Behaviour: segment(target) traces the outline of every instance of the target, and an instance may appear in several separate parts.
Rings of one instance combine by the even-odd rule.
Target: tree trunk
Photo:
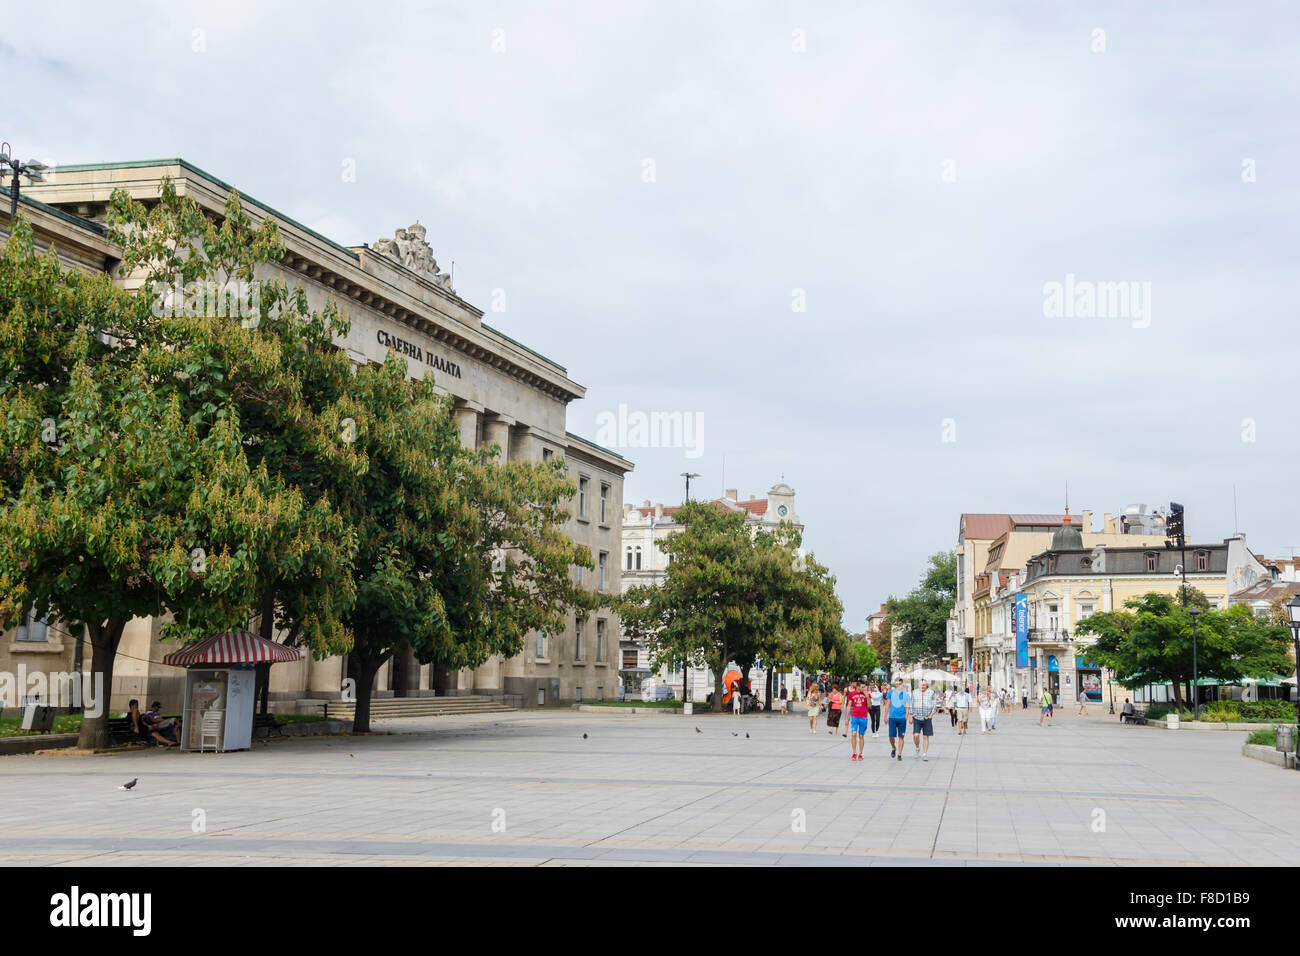
[[[102,675],[103,700],[97,701],[99,713],[93,716],[88,712],[84,712],[78,743],[80,749],[103,749],[109,745],[107,724],[113,685],[113,669],[116,653],[127,621],[123,619],[111,619],[102,624],[95,622],[87,625],[92,650],[90,675],[93,687],[97,685],[96,675]]]
[[[764,701],[764,705],[763,710],[769,712],[772,710],[772,701],[774,685],[774,667],[769,664],[766,670],[766,675]]]
[[[370,733],[370,722],[371,698],[375,676],[383,663],[385,657],[374,659],[368,656],[356,655],[356,699],[352,733]]]
[[[258,634],[266,640],[274,640],[274,624],[275,592],[274,587],[269,587],[263,596],[261,604],[261,613]],[[266,715],[268,707],[270,662],[263,662],[255,665],[255,698],[258,702],[260,714]]]
[[[729,656],[724,645],[719,664],[714,667],[714,679],[713,712],[720,714],[723,710],[723,678]]]

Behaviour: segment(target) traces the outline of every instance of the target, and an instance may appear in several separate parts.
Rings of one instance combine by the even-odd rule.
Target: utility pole
[[[1166,547],[1172,549],[1176,548],[1180,550],[1181,561],[1180,568],[1182,581],[1181,596],[1181,603],[1185,608],[1188,602],[1187,597],[1185,547],[1185,512],[1182,504],[1175,502],[1170,502],[1170,511],[1166,523]]]
[[[690,496],[689,492],[691,479],[700,477],[701,476],[697,473],[684,472],[680,475],[685,478],[685,499],[688,503],[690,500]]]

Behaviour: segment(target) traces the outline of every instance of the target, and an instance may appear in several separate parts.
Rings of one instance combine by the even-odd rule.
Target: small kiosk
[[[255,706],[255,664],[295,661],[302,657],[297,650],[265,639],[245,629],[231,629],[164,657],[163,663],[187,668],[183,708],[182,749],[192,751],[222,751],[245,750],[251,747]]]

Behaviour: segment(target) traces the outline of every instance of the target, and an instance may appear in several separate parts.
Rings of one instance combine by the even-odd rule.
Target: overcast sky
[[[807,547],[834,570],[852,631],[889,595],[911,587],[930,553],[953,546],[962,511],[1057,512],[1068,480],[1072,512],[1182,501],[1196,542],[1218,541],[1240,528],[1256,552],[1285,557],[1300,549],[1300,516],[1293,495],[1300,456],[1297,244],[1300,18],[1288,3],[1095,2],[607,3],[471,3],[26,4],[0,36],[6,91],[0,134],[21,155],[64,164],[179,156],[343,244],[371,242],[419,218],[443,268],[455,260],[455,286],[496,327],[561,363],[589,392],[569,409],[569,429],[594,438],[601,411],[687,412],[703,419],[701,449],[619,448],[635,464],[624,498],[679,503],[685,469],[702,474],[692,491],[762,493],[782,477],[797,490]],[[1044,285],[1135,282],[1141,314],[1046,316]],[[490,312],[495,289],[505,290],[505,312]]]

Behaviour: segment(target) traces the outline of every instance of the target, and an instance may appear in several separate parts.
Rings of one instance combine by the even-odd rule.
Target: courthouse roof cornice
[[[287,252],[280,265],[323,285],[340,299],[349,299],[394,321],[421,332],[565,402],[585,396],[585,388],[568,378],[566,368],[480,321],[484,312],[448,290],[364,246],[347,247],[300,223],[272,207],[240,192],[240,200],[254,222],[270,216],[278,221]],[[24,189],[41,195],[48,206],[106,203],[115,189],[122,188],[142,202],[155,201],[162,176],[171,176],[179,194],[189,196],[212,215],[220,214],[233,187],[181,158],[57,166],[47,174],[47,182]]]

